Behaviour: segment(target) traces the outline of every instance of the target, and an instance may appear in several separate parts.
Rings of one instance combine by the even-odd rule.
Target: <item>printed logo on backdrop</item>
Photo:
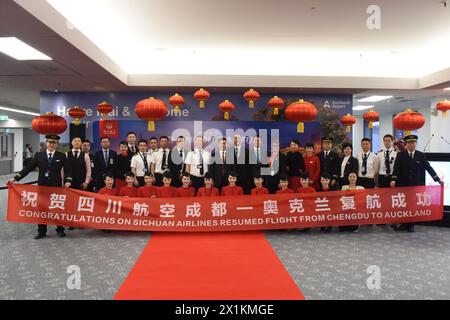
[[[119,138],[120,133],[119,128],[119,121],[117,120],[103,120],[99,122],[100,137]]]

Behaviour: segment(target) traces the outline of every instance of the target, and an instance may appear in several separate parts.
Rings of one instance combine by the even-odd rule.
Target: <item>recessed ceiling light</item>
[[[11,108],[0,106],[0,110],[12,112],[24,114],[36,116],[38,116],[41,114],[32,112],[27,111],[19,110]]]
[[[446,87],[448,88],[444,88],[443,90],[448,91],[450,91],[450,87]]]
[[[15,37],[0,37],[0,52],[1,52],[17,60],[53,60],[51,58],[32,47]]]
[[[374,108],[374,105],[357,105],[352,108],[354,111],[358,111],[363,110]]]
[[[394,96],[387,96],[376,95],[368,97],[358,100],[358,102],[377,102],[381,101],[386,100],[393,97]]]

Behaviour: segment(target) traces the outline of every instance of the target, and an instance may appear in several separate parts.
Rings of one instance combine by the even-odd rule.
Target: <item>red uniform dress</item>
[[[177,189],[171,186],[162,186],[157,189],[157,198],[167,198],[178,197],[178,193]]]
[[[98,192],[100,194],[113,196],[117,196],[118,194],[118,190],[115,188],[109,189],[106,187],[101,188]]]
[[[139,188],[138,189],[138,194],[137,196],[141,198],[151,198],[154,194],[156,197],[157,193],[157,187],[152,185],[153,186],[143,186]]]
[[[134,187],[127,186],[120,188],[118,195],[124,197],[137,197],[138,195],[138,189]]]
[[[305,169],[308,173],[310,182],[311,181],[313,181],[312,187],[316,190],[320,189],[319,188],[320,168],[320,159],[316,156],[314,155],[310,157],[306,156],[303,158],[304,160]]]
[[[116,178],[115,179],[115,187],[119,190],[124,187],[127,186],[126,182],[123,180]]]
[[[224,196],[242,195],[244,194],[243,189],[242,187],[235,185],[237,186],[230,187],[232,186],[226,186],[222,188],[221,195]]]
[[[294,190],[288,188],[284,190],[280,189],[275,193],[277,194],[287,194],[294,193]]]
[[[298,193],[313,193],[317,191],[312,187],[308,187],[304,188],[302,187],[298,189],[297,192]]]
[[[197,193],[197,197],[206,197],[215,196],[219,196],[219,191],[218,189],[214,187],[210,188],[203,187],[199,189]]]
[[[194,197],[196,193],[195,190],[195,188],[191,187],[186,188],[184,187],[180,187],[178,188],[177,189],[178,193],[178,197]]]
[[[251,190],[251,195],[270,194],[269,193],[268,189],[264,187],[261,187],[259,188],[256,187]]]

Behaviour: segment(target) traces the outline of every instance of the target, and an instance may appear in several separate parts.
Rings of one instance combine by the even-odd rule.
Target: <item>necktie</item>
[[[165,171],[167,166],[166,165],[167,160],[166,157],[166,150],[163,150],[162,165],[161,164],[162,171]]]
[[[238,164],[237,163],[238,155],[238,150],[239,149],[235,148],[234,153],[234,165]]]
[[[48,164],[50,168],[51,166],[53,161],[53,157],[52,153],[49,153],[48,156]]]
[[[202,154],[202,150],[199,151],[200,169],[199,167],[200,171],[200,175],[203,176],[204,172],[203,158]]]
[[[409,155],[412,160],[413,158],[413,153],[411,152],[410,151]]]
[[[74,151],[74,156],[77,160],[78,156],[78,151]]]
[[[108,167],[108,163],[109,157],[108,152],[106,149],[104,152],[104,159],[106,167]]]
[[[179,151],[179,155],[181,162],[182,160],[182,164],[181,168],[180,173],[183,173],[184,171],[184,162],[183,151],[181,148]]]
[[[221,173],[223,177],[225,174],[225,152],[223,151],[221,151],[222,164],[221,165]]]
[[[132,149],[132,153],[135,153],[135,146],[133,144]]]
[[[148,173],[148,165],[147,158],[146,154],[141,154],[141,157],[143,161],[144,167],[144,175],[147,171]]]
[[[259,150],[260,149],[256,149],[256,163],[259,164],[260,163]]]
[[[389,156],[389,152],[390,151],[386,150],[385,160],[386,172],[387,175],[390,175],[391,171],[390,164]]]
[[[364,177],[367,173],[367,154],[364,154],[363,157],[363,165],[362,174]]]
[[[325,154],[325,159],[328,159],[328,151],[326,151]]]

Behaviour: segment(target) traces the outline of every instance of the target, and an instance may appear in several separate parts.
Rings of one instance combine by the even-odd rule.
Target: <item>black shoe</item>
[[[74,230],[75,230],[75,227],[69,227],[68,230],[71,230],[69,231]]]
[[[43,238],[46,237],[46,234],[39,234],[33,238],[36,240],[38,240]]]
[[[326,232],[331,232],[332,231],[332,227],[327,227],[325,231]]]
[[[409,226],[407,229],[407,231],[411,233],[415,232],[415,227],[413,226]]]
[[[57,233],[58,237],[62,238],[66,237],[66,235],[64,231],[57,231]]]

